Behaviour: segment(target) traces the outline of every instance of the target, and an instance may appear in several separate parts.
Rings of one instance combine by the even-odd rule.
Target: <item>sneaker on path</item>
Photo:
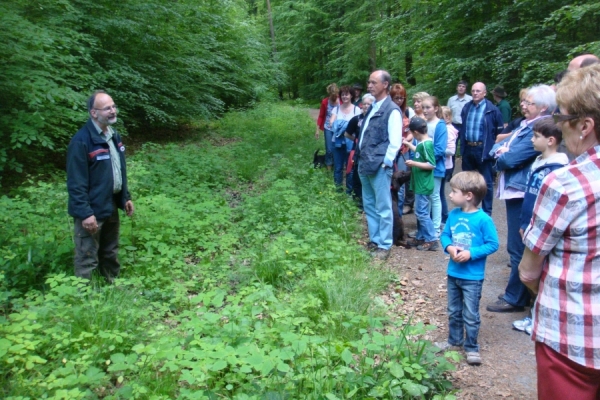
[[[524,329],[527,334],[530,335],[532,334],[533,324],[528,325],[525,329]]]
[[[415,230],[413,231],[411,231],[406,235],[410,238],[416,238],[417,234],[417,231]]]
[[[460,346],[451,345],[447,340],[439,342],[434,342],[433,345],[438,348],[440,349],[439,352],[448,350],[452,350],[456,351],[460,350]]]
[[[530,317],[526,317],[523,319],[514,321],[512,325],[515,330],[521,331],[525,331],[528,326],[532,325],[532,320]]]
[[[470,365],[481,365],[481,357],[479,352],[466,352],[467,359],[467,363]]]

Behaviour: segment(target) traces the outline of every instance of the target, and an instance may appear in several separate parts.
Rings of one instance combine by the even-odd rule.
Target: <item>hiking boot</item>
[[[407,244],[412,247],[416,247],[421,245],[425,243],[425,241],[421,239],[418,239],[414,238],[407,241]]]
[[[467,359],[467,363],[470,365],[477,365],[475,366],[481,365],[481,357],[479,353],[480,352],[466,352]]]
[[[374,242],[370,242],[366,245],[366,249],[370,252],[371,252],[375,251],[378,247],[378,245]]]
[[[438,241],[436,240],[434,241],[428,242],[424,242],[424,243],[418,246],[417,245],[417,250],[426,251],[434,251],[438,250],[440,246]]]
[[[388,250],[380,248],[377,248],[372,254],[375,259],[383,261],[387,260],[390,254],[390,250],[388,248]]]
[[[495,302],[491,304],[486,307],[486,310],[492,312],[498,312],[502,313],[507,312],[520,312],[524,311],[524,307],[522,306],[514,306],[508,303],[503,299],[500,299]]]

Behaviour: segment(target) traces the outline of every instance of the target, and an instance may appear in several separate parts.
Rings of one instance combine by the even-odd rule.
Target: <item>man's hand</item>
[[[134,206],[131,200],[130,200],[125,203],[125,211],[127,215],[128,216],[132,216],[134,213]]]
[[[83,228],[91,234],[95,234],[96,233],[98,229],[98,225],[96,219],[94,215],[91,216],[83,220],[82,223]]]

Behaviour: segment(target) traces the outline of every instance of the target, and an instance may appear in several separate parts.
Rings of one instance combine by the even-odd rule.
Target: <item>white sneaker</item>
[[[531,327],[532,325],[532,320],[530,317],[526,317],[523,319],[514,321],[512,325],[513,329],[521,331],[526,331],[527,327]]]
[[[531,335],[532,334],[533,324],[528,325],[525,329],[525,332],[529,335]]]

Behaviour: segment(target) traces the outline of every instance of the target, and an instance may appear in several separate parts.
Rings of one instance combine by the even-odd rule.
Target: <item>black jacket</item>
[[[88,119],[87,123],[75,134],[68,147],[67,160],[67,187],[69,195],[68,206],[68,213],[75,218],[84,219],[94,215],[98,221],[106,219],[113,213],[113,199],[119,208],[124,209],[125,203],[131,199],[128,189],[126,175],[125,148],[118,133],[114,133],[112,139],[119,154],[121,163],[122,183],[122,191],[113,195],[113,173],[109,145],[98,133],[91,119]]]

